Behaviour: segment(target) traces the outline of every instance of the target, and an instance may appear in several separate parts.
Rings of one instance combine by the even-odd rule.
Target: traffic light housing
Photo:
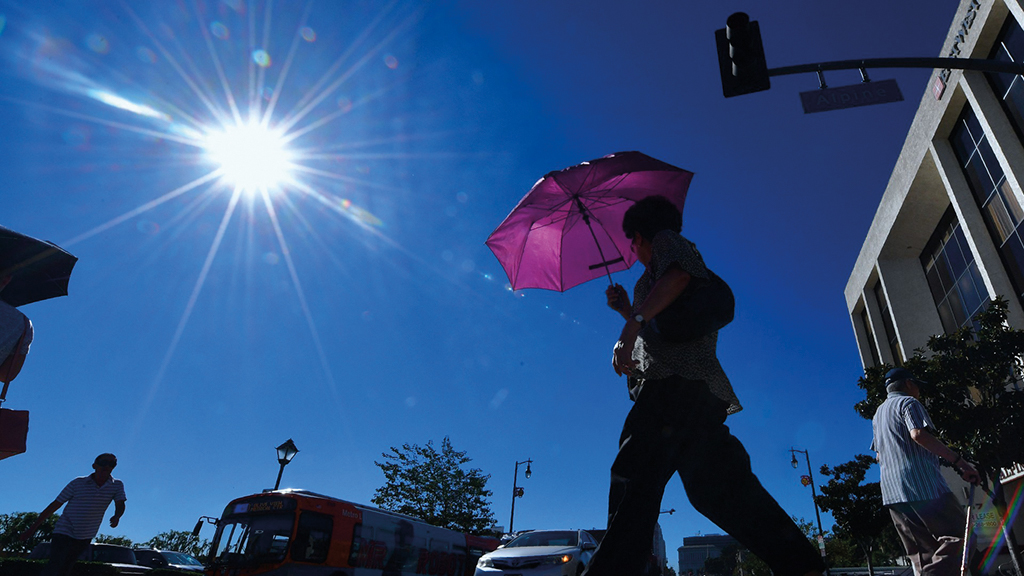
[[[770,89],[770,82],[758,22],[749,20],[748,14],[737,12],[728,17],[726,28],[716,30],[716,39],[724,97],[730,97]]]

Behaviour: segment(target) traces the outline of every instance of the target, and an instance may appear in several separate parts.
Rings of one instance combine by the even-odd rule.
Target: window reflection
[[[951,333],[963,326],[988,305],[989,298],[973,256],[953,209],[949,207],[921,256],[921,261],[945,333]]]
[[[1024,304],[1024,261],[1014,247],[1006,245],[1019,241],[1022,213],[1021,207],[1001,168],[995,158],[990,143],[982,131],[976,115],[970,106],[966,105],[949,136],[950,141],[986,223],[989,232],[1000,253],[1002,262],[1013,284],[1017,296]],[[947,249],[951,276],[958,281],[967,263],[973,260],[961,231],[957,225],[957,244],[960,248],[959,252]],[[950,286],[946,284],[946,278],[942,278],[944,291],[950,294]],[[968,298],[969,307],[975,300]],[[985,169],[980,174],[978,165]],[[973,312],[968,311],[966,317],[972,316]],[[940,278],[943,272],[939,269]]]

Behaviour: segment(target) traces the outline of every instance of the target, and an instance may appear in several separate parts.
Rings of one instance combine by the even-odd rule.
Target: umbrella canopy
[[[0,226],[0,280],[8,275],[12,277],[10,283],[0,291],[0,299],[13,306],[18,306],[50,298],[67,295],[68,283],[77,258],[52,243],[36,239]]]
[[[562,291],[597,277],[628,268],[637,260],[621,227],[623,213],[638,200],[654,195],[664,195],[682,211],[692,173],[638,152],[618,153],[548,174],[538,181],[485,242],[501,263],[514,289],[539,288]]]

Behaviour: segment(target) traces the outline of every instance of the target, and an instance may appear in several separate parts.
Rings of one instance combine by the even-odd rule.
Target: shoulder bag
[[[653,328],[660,333],[663,339],[672,342],[682,342],[694,340],[721,329],[733,320],[735,303],[734,296],[728,284],[712,271],[708,269],[709,279],[692,277],[686,288],[666,309],[652,319]]]

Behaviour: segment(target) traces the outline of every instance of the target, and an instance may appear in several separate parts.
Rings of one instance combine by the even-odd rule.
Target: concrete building
[[[1001,294],[1009,303],[1009,323],[1024,329],[1024,135],[1024,77],[974,71],[944,70],[933,73],[930,86],[922,98],[913,123],[846,287],[845,295],[863,365],[900,364],[933,335],[951,332],[967,324],[992,299]],[[1024,8],[1020,0],[962,0],[940,56],[1024,62]],[[1017,489],[1024,471],[1020,468],[1002,471],[1010,496]],[[948,479],[955,492],[963,483],[951,473]]]

